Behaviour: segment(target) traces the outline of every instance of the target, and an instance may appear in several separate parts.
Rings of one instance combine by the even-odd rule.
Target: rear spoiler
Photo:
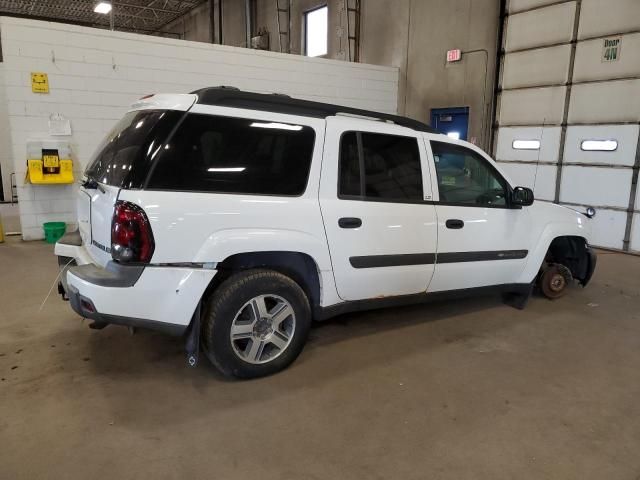
[[[132,111],[152,109],[157,110],[169,110],[186,111],[190,109],[197,99],[197,95],[193,94],[153,94],[142,97],[131,105],[128,111]]]

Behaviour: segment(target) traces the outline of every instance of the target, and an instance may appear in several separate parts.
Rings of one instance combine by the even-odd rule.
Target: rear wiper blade
[[[98,189],[101,193],[105,193],[106,192],[103,186],[93,177],[89,175],[86,175],[86,179],[81,183],[81,186],[87,189]]]

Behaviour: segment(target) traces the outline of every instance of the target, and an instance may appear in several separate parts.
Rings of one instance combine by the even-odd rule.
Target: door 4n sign
[[[607,38],[603,39],[602,62],[609,62],[616,61],[620,58],[621,41],[621,37],[614,37],[612,38]]]

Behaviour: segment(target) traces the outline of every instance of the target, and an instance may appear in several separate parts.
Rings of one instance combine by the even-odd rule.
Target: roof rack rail
[[[360,119],[375,121],[379,122],[394,123],[389,120],[385,120],[377,117],[375,116],[366,116],[358,114],[347,112],[340,111],[336,113],[336,116],[341,116]]]
[[[197,103],[204,104],[273,112],[319,118],[344,114],[386,121],[418,131],[433,133],[439,133],[425,123],[406,117],[331,104],[297,99],[278,94],[264,94],[244,91],[231,87],[209,87],[190,92],[198,96]]]

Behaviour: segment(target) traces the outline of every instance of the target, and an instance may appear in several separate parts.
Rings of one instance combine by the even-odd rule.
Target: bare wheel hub
[[[550,282],[550,287],[552,290],[557,292],[562,290],[566,285],[566,281],[563,275],[559,273],[558,273],[554,275],[553,276]]]

